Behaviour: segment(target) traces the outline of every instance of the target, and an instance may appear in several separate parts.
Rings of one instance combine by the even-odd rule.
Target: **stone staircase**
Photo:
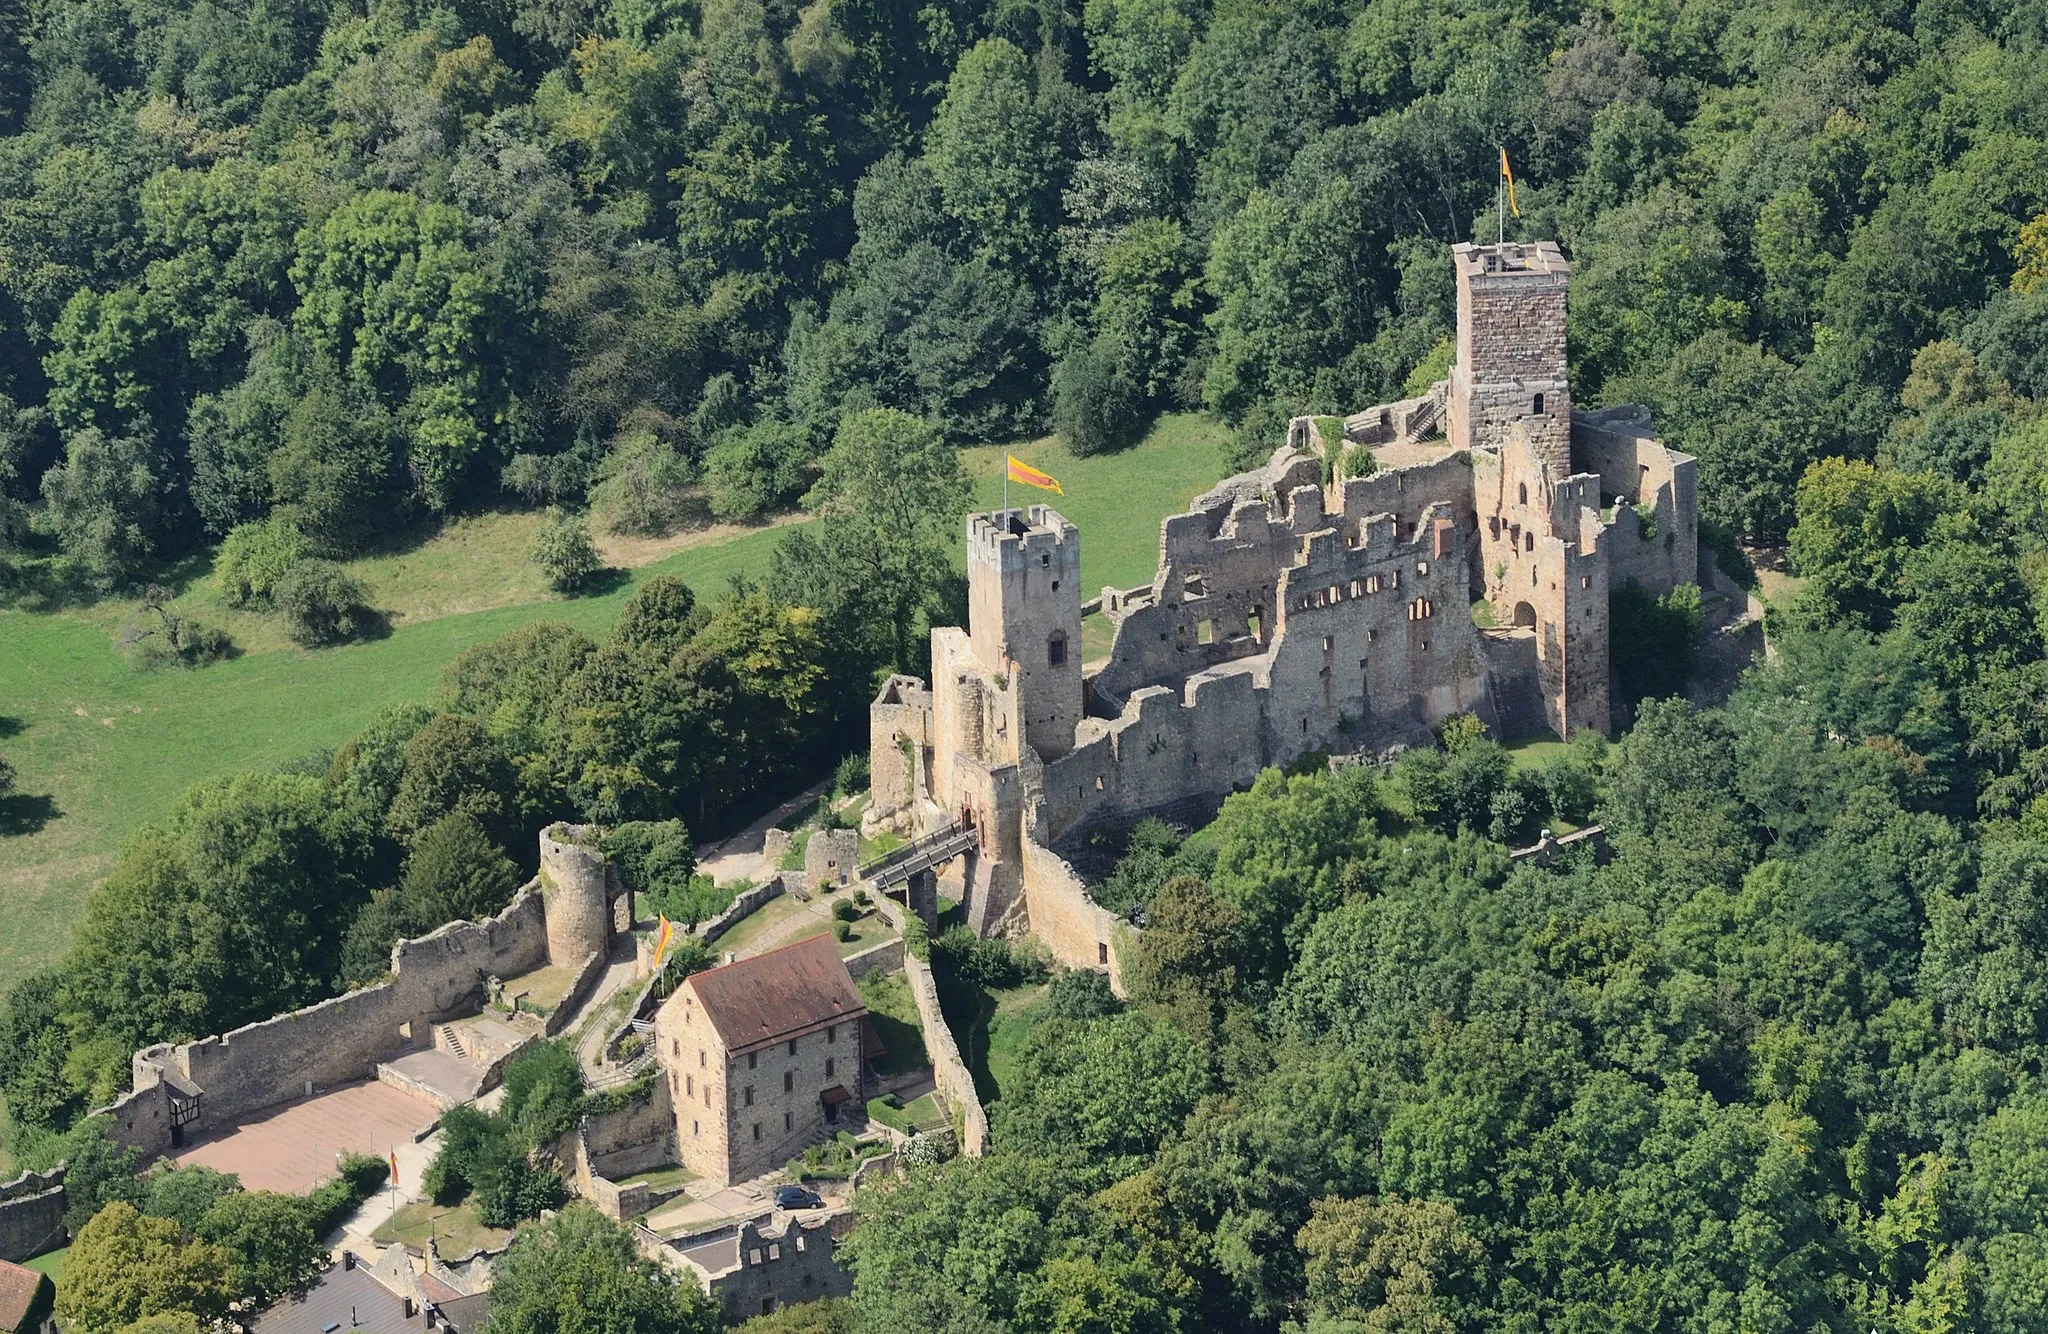
[[[434,1046],[447,1051],[462,1060],[470,1060],[469,1055],[461,1040],[460,1034],[451,1025],[434,1025],[433,1032]]]

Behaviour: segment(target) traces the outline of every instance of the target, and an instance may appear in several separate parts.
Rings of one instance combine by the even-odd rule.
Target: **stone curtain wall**
[[[572,984],[544,1022],[543,1031],[546,1037],[556,1037],[576,1014],[584,1001],[609,967],[608,949],[593,952],[584,959]]]
[[[66,1169],[61,1165],[46,1173],[26,1172],[13,1180],[0,1184],[0,1260],[22,1261],[62,1245],[66,1239],[63,1220],[67,1199],[63,1181]]]
[[[898,937],[867,948],[845,958],[844,962],[850,974],[857,983],[873,972],[887,973],[901,970],[904,954],[902,940]],[[886,896],[871,892],[871,896],[886,901]]]
[[[1031,935],[1062,964],[1071,968],[1107,971],[1113,993],[1125,997],[1123,953],[1132,942],[1135,932],[1123,919],[1092,901],[1074,868],[1055,853],[1027,836],[1024,842],[1024,893]]]
[[[961,1110],[964,1130],[959,1149],[964,1156],[979,1157],[985,1153],[988,1137],[987,1118],[969,1072],[939,1004],[935,984],[929,965],[912,955],[905,954],[904,969],[920,1018],[927,1052],[930,1057],[937,1089],[950,1105]]]
[[[484,977],[522,974],[545,961],[547,941],[541,896],[530,883],[500,915],[482,922],[453,922],[420,939],[399,942],[393,950],[393,976],[387,981],[221,1035],[190,1043],[149,1047],[134,1056],[135,1089],[108,1108],[115,1138],[152,1155],[171,1147],[163,1074],[168,1073],[202,1091],[201,1115],[186,1131],[193,1139],[257,1110],[304,1096],[309,1082],[317,1089],[375,1076],[378,1064],[429,1042],[431,1024],[479,1012],[484,994]]]
[[[764,884],[740,893],[727,908],[700,926],[698,936],[708,945],[713,943],[741,919],[784,892],[782,876],[776,875]]]

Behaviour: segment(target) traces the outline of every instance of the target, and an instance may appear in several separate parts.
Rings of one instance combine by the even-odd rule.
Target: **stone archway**
[[[1516,628],[1527,628],[1534,629],[1537,624],[1537,617],[1532,604],[1527,601],[1517,602],[1513,612],[1512,623]]]

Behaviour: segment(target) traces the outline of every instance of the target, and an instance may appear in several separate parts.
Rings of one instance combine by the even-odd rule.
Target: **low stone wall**
[[[1022,840],[1024,897],[1031,935],[1064,966],[1107,972],[1113,993],[1125,996],[1124,974],[1125,960],[1135,944],[1135,927],[1093,901],[1072,865],[1028,836]]]
[[[0,1185],[0,1260],[21,1261],[63,1245],[66,1235],[63,1220],[68,1198],[63,1184],[66,1168],[62,1164],[45,1173],[28,1172]]]
[[[609,968],[608,949],[591,952],[583,962],[574,981],[544,1022],[544,1034],[548,1037],[556,1037],[575,1015],[584,1001]]]
[[[106,1109],[114,1138],[153,1156],[172,1147],[168,1097],[173,1083],[201,1093],[199,1117],[184,1130],[193,1139],[260,1109],[305,1096],[306,1092],[376,1075],[377,1065],[428,1043],[432,1024],[479,1012],[488,976],[511,977],[540,965],[546,959],[547,939],[541,894],[530,882],[502,913],[481,922],[452,922],[423,937],[394,945],[390,979],[229,1033],[182,1044],[159,1044],[134,1054],[132,1090]]]
[[[900,936],[857,952],[845,958],[844,963],[856,983],[871,973],[886,973],[900,970],[903,966],[904,950]]]
[[[931,969],[924,961],[906,953],[902,964],[922,1023],[925,1047],[932,1064],[934,1082],[945,1101],[962,1111],[964,1131],[960,1148],[963,1155],[976,1158],[984,1154],[989,1136],[986,1114],[959,1049],[941,1010]]]
[[[716,916],[701,924],[696,934],[709,946],[740,920],[784,892],[783,881],[779,873],[764,884],[738,894],[729,906]]]

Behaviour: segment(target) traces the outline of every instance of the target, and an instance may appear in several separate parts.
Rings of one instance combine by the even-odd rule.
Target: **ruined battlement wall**
[[[1065,967],[1106,971],[1114,994],[1126,996],[1125,968],[1136,932],[1120,917],[1092,901],[1074,868],[1051,850],[1028,836],[1024,842],[1023,890],[1031,935]]]
[[[65,1167],[60,1165],[45,1173],[27,1172],[0,1185],[0,1260],[18,1262],[41,1254],[62,1244],[66,1236],[63,1220],[68,1198],[64,1185]]]
[[[1645,540],[1639,518],[1628,506],[1619,506],[1600,543],[1608,552],[1610,575],[1615,588],[1631,577],[1651,593],[1664,594],[1680,583],[1696,582],[1698,545],[1696,460],[1672,450],[1648,434],[1647,416],[1607,427],[1582,418],[1573,425],[1573,459],[1582,470],[1599,475],[1601,493],[1649,506],[1654,532]]]
[[[1460,451],[1427,463],[1379,472],[1364,478],[1345,479],[1341,486],[1340,510],[1344,518],[1347,540],[1358,542],[1357,528],[1370,516],[1390,513],[1401,523],[1403,532],[1412,532],[1422,515],[1435,505],[1449,505],[1459,526],[1469,530],[1476,521],[1473,457]]]
[[[870,707],[870,736],[871,814],[879,820],[914,807],[919,797],[929,795],[929,777],[925,770],[925,758],[932,741],[932,695],[921,680],[912,676],[891,675]]]
[[[186,1043],[146,1048],[134,1056],[135,1088],[109,1108],[116,1138],[155,1153],[170,1145],[163,1076],[167,1073],[202,1092],[201,1113],[186,1133],[197,1136],[256,1110],[303,1096],[308,1082],[318,1088],[374,1076],[377,1065],[426,1042],[431,1024],[479,1011],[487,976],[512,976],[539,966],[547,959],[547,928],[537,881],[526,886],[502,913],[481,922],[452,922],[419,939],[398,942],[393,951],[393,974],[388,980],[220,1035]]]

